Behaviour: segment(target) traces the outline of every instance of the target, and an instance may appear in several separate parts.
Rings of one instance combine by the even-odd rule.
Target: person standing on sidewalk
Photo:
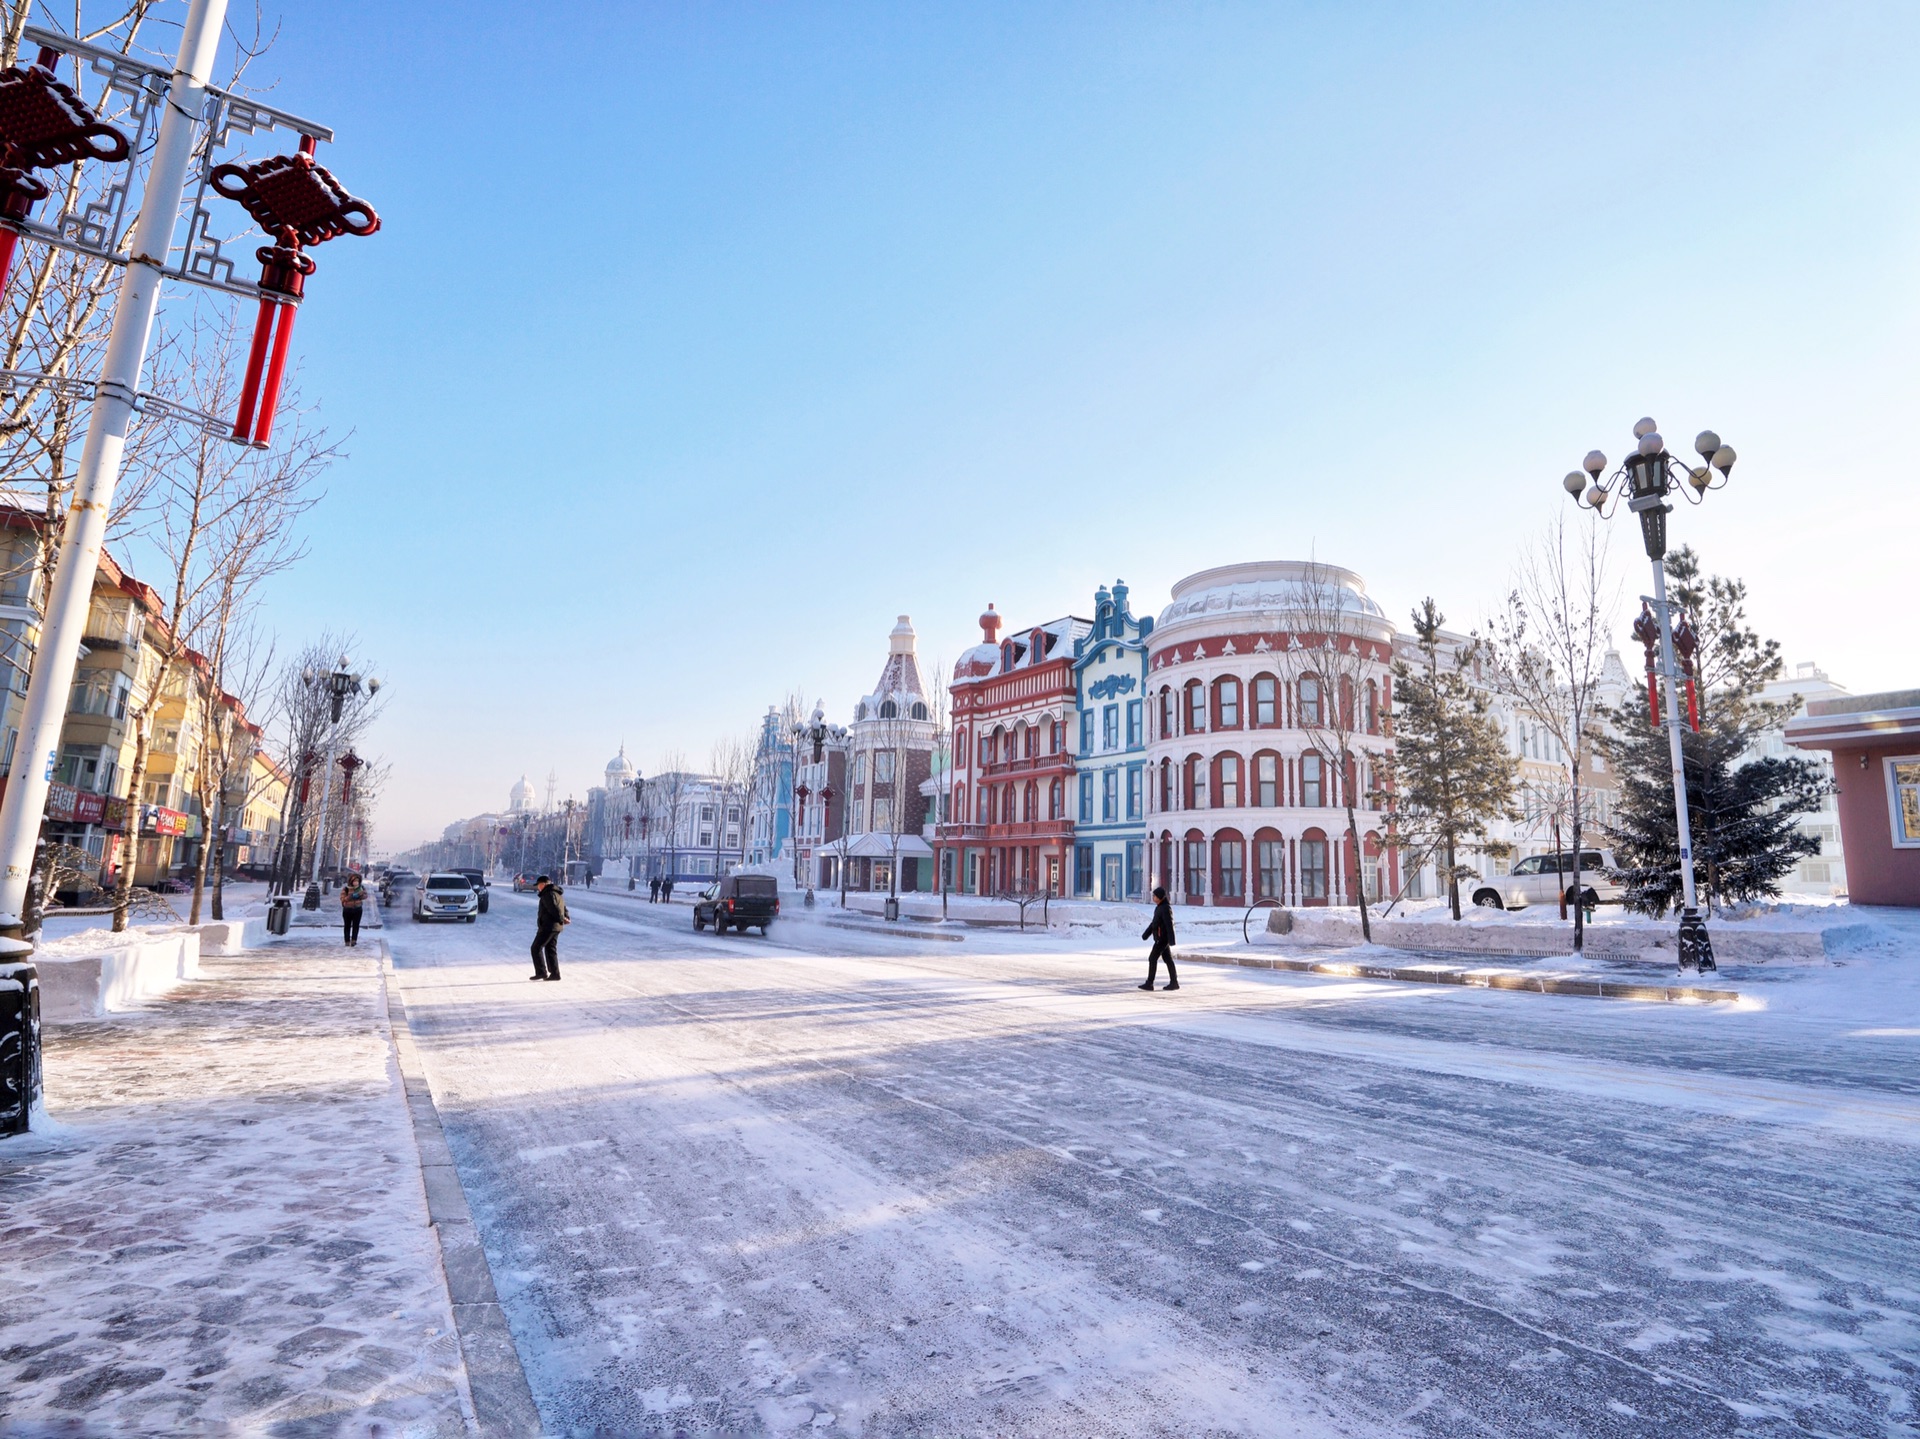
[[[356,946],[367,895],[364,882],[358,873],[351,873],[339,893],[345,945],[351,947]]]
[[[559,933],[570,921],[562,890],[551,882],[548,876],[540,875],[534,887],[539,897],[536,935],[530,948],[535,972],[530,979],[556,981],[560,979],[557,960],[557,940]]]
[[[1164,987],[1168,992],[1179,989],[1173,949],[1176,939],[1171,907],[1165,887],[1156,887],[1153,892],[1156,903],[1152,918],[1141,938],[1153,940],[1149,956],[1149,971],[1146,981],[1137,988],[1152,992],[1159,960],[1164,959],[1168,974],[1168,982]]]

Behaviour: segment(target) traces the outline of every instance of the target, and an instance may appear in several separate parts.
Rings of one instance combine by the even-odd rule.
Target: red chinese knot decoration
[[[307,135],[296,154],[276,156],[248,165],[222,164],[209,171],[209,183],[220,195],[238,202],[277,243],[259,249],[261,299],[232,438],[262,449],[268,444],[284,374],[296,304],[303,294],[305,278],[318,268],[304,249],[344,235],[369,236],[380,229],[380,220],[369,204],[347,193],[328,170],[312,158],[317,141]]]
[[[53,66],[60,56],[45,47],[34,64],[0,70],[0,222],[26,221],[34,205],[50,193],[48,186],[29,172],[37,168],[52,168],[88,159],[124,161],[130,152],[126,136],[115,127],[102,121],[74,90],[53,76]],[[0,289],[4,288],[14,257],[19,231],[0,223]]]

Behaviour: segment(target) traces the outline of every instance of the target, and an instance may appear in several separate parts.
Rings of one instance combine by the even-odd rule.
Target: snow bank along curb
[[[1736,1001],[1741,997],[1738,991],[1537,974],[1516,970],[1450,968],[1442,966],[1373,964],[1353,961],[1320,961],[1282,958],[1252,952],[1181,950],[1177,956],[1182,960],[1344,977],[1472,987],[1578,997],[1685,1003]]]
[[[40,978],[43,1022],[60,1023],[102,1018],[112,1012],[137,1008],[142,1002],[198,975],[202,938],[197,930],[185,928],[127,936],[121,942],[60,952],[74,940],[54,942],[32,956]]]
[[[1571,955],[1571,926],[1557,922],[1499,921],[1491,923],[1372,919],[1373,942],[1392,948],[1539,958]],[[1712,926],[1714,952],[1720,962],[1739,964],[1827,964],[1827,935],[1821,930],[1746,929],[1737,921]],[[1602,924],[1586,928],[1584,954],[1590,958],[1652,961],[1678,966],[1673,927]],[[1282,944],[1353,946],[1364,942],[1357,913],[1305,910],[1269,909],[1266,930]]]
[[[437,1241],[480,1434],[520,1436],[544,1432],[450,1153],[410,1029],[387,943],[381,940],[381,976],[389,1029],[412,1120],[430,1222]]]

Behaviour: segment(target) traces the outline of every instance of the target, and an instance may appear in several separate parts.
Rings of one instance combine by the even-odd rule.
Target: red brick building
[[[990,604],[980,619],[984,642],[965,653],[955,666],[952,685],[953,773],[949,821],[936,829],[937,864],[947,887],[966,894],[990,894],[1028,889],[1064,895],[1071,859],[1073,828],[1070,807],[1076,767],[1067,732],[1075,712],[1076,681],[1073,666],[1077,641],[1091,630],[1091,621],[1069,616],[1000,637],[1001,618]]]

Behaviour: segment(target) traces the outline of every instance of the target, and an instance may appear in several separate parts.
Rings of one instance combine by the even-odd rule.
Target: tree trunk
[[[1449,834],[1445,842],[1449,899],[1452,918],[1458,922],[1462,917],[1460,902],[1454,838]]]
[[[1364,885],[1363,854],[1357,826],[1357,814],[1349,799],[1346,809],[1349,837],[1353,855],[1354,893],[1359,908],[1364,941],[1371,943],[1370,921]]]
[[[224,861],[224,839],[222,839],[220,853],[214,867],[211,901],[211,920],[218,922],[224,920],[223,903]],[[224,791],[217,802],[220,823],[216,832],[224,834]]]
[[[1584,905],[1580,902],[1584,896],[1584,887],[1580,865],[1582,837],[1581,808],[1577,782],[1573,790],[1573,809],[1571,826],[1573,866],[1574,924],[1574,953],[1584,952]]]
[[[139,856],[140,831],[139,798],[146,773],[149,744],[148,722],[144,716],[135,724],[135,743],[133,761],[129,771],[127,826],[123,840],[126,850],[115,892],[111,929],[115,932],[123,932],[127,927],[131,891]]]
[[[196,861],[188,924],[195,925],[201,924],[201,915],[206,887],[207,870],[215,838],[211,825],[213,815],[204,796],[201,805],[203,824],[203,835]]]

